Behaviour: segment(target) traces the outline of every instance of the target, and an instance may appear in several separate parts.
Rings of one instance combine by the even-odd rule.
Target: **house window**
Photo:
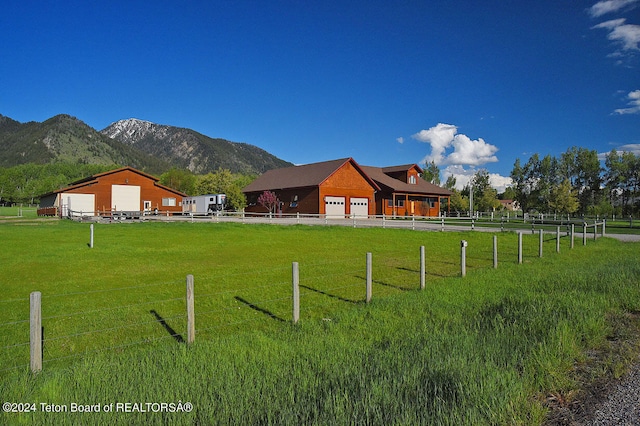
[[[415,184],[417,183],[416,178],[416,176],[415,175],[411,175],[409,178],[409,183],[411,184]]]
[[[399,207],[404,207],[404,201],[406,200],[402,199],[398,198],[397,200],[396,198],[396,206]]]
[[[176,198],[162,198],[162,206],[176,206]]]

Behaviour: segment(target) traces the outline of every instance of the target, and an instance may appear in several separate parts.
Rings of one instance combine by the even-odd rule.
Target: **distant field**
[[[2,289],[0,300],[0,392],[6,400],[18,402],[83,403],[190,401],[195,409],[188,413],[84,413],[88,422],[164,424],[256,423],[317,424],[361,422],[375,424],[539,424],[545,416],[545,396],[552,394],[568,397],[578,387],[573,366],[587,363],[587,351],[605,351],[608,339],[630,314],[640,310],[638,245],[602,239],[570,249],[568,238],[562,238],[560,254],[555,252],[555,238],[546,237],[543,258],[538,257],[538,235],[524,235],[524,264],[517,265],[517,235],[498,232],[499,268],[492,268],[492,233],[415,232],[408,230],[197,223],[126,223],[94,225],[94,248],[89,248],[89,225],[67,221],[41,223],[0,222]],[[29,293],[42,291],[45,369],[34,378],[28,371]],[[195,276],[196,343],[190,348],[178,341],[185,338],[185,275]],[[36,413],[32,414],[0,413],[0,423],[61,424],[79,421],[72,413]],[[294,260],[300,264],[301,322],[291,326],[291,264]],[[373,303],[365,305],[365,252],[373,252]],[[427,247],[427,287],[419,291],[419,245]],[[467,278],[460,278],[460,240],[467,240]],[[619,374],[624,365],[613,361],[603,367]]]
[[[37,208],[33,207],[0,207],[0,220],[4,219],[13,218],[33,218],[37,217]]]

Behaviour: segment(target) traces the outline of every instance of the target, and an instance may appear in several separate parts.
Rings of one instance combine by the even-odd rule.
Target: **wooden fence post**
[[[299,278],[299,266],[298,262],[292,262],[292,289],[293,299],[292,320],[295,325],[299,321],[300,311],[300,301]]]
[[[493,237],[493,265],[494,269],[497,269],[498,265],[498,250],[497,237],[495,234]]]
[[[522,232],[519,232],[518,235],[518,264],[522,264],[523,262],[523,255],[522,250],[523,252],[522,243]]]
[[[574,236],[575,228],[574,224],[571,224],[570,229],[570,248],[573,249],[574,247]]]
[[[32,373],[36,373],[42,370],[42,328],[41,305],[41,292],[37,291],[30,294],[30,364]]]
[[[585,221],[583,224],[583,246],[587,245],[586,244],[587,238],[587,225]]]
[[[372,296],[372,253],[367,251],[366,256],[366,303],[370,303]]]
[[[94,246],[94,224],[91,224],[90,227],[90,248],[93,248]]]
[[[426,272],[425,259],[425,246],[420,246],[420,289],[424,289],[426,284],[425,279]]]
[[[556,235],[556,252],[559,253],[560,253],[560,226],[557,226]]]
[[[460,261],[461,267],[461,276],[464,277],[466,276],[466,253],[467,241],[465,240],[461,240],[461,263]]]
[[[194,275],[187,275],[186,280],[186,297],[187,319],[187,344],[192,344],[195,339],[195,322],[194,299]]]
[[[539,257],[542,258],[543,256],[543,241],[544,243],[543,229],[540,229],[539,232]]]
[[[596,221],[594,221],[594,230],[593,239],[596,240],[597,238],[597,226],[598,226]]]

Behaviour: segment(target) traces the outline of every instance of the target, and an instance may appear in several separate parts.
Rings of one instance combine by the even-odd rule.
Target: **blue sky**
[[[351,156],[362,165],[380,166],[437,161],[444,175],[456,174],[460,185],[478,168],[487,168],[497,188],[503,186],[516,158],[526,161],[532,153],[558,155],[575,145],[605,153],[613,148],[640,151],[640,0],[466,1],[163,1],[47,2],[9,0],[0,14],[0,114],[22,122],[41,121],[60,113],[72,114],[99,131],[118,119],[135,118],[193,129],[209,136],[254,144],[296,165]]]

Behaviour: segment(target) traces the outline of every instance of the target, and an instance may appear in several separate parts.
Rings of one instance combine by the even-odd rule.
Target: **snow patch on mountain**
[[[161,139],[166,137],[169,126],[160,125],[147,121],[134,118],[132,118],[116,121],[100,132],[110,137],[132,145],[144,138],[151,135]]]

